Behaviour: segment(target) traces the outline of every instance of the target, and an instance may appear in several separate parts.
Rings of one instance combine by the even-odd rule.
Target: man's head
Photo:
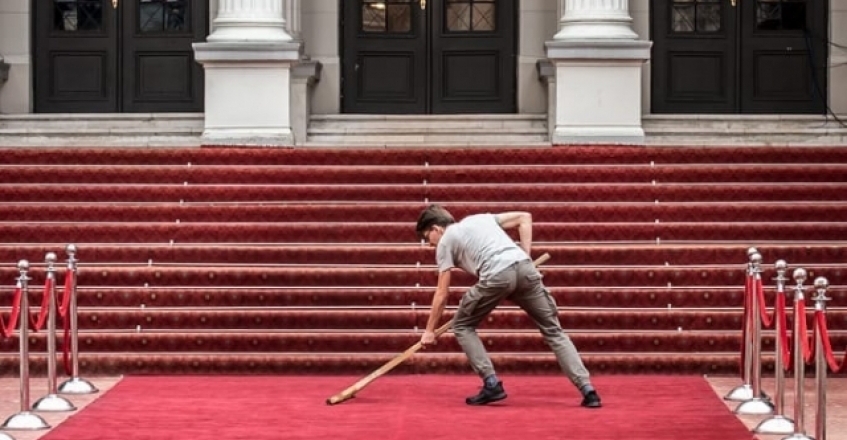
[[[434,204],[429,206],[420,213],[416,227],[416,232],[419,238],[428,242],[433,246],[437,244],[441,237],[445,228],[449,225],[455,223],[455,219],[447,210],[440,206]]]

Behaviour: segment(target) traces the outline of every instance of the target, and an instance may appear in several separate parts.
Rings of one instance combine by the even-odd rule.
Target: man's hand
[[[431,345],[435,345],[436,343],[436,336],[434,332],[432,331],[425,331],[422,336],[420,341],[422,346],[422,348],[426,348],[426,346]]]

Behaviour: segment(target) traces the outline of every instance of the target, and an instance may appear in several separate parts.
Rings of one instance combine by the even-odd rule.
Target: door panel
[[[515,19],[516,0],[349,0],[342,1],[344,17],[343,26],[342,110],[348,113],[491,113],[515,111],[516,67]]]
[[[114,41],[116,23],[110,0],[52,0],[37,2],[34,12],[36,50],[34,62],[35,112],[115,112],[117,108],[117,48]]]
[[[201,0],[143,0],[131,2],[124,0],[122,35],[123,43],[122,71],[125,79],[122,96],[124,111],[133,112],[173,111],[178,112],[197,112],[203,110],[203,67],[194,61],[192,42],[203,40],[206,35],[206,19],[205,2]]]
[[[653,45],[652,68],[653,111],[659,113],[720,113],[733,112],[737,104],[735,79],[736,59],[735,33],[736,29],[735,14],[729,0],[674,1],[654,0],[651,8]]]
[[[516,111],[515,96],[516,79],[515,74],[515,39],[513,22],[516,11],[514,0],[449,0],[433,2],[432,18],[437,22],[432,26],[432,113],[510,113]]]
[[[428,80],[426,66],[425,14],[417,1],[407,0],[343,0],[344,11],[343,33],[344,41],[342,100],[343,111],[347,113],[384,113],[388,114],[421,113],[426,112],[426,84]]]
[[[739,3],[745,25],[741,31],[741,107],[743,112],[752,113],[823,113],[826,107],[821,97],[826,95],[821,87],[826,86],[827,64],[826,46],[811,36],[826,29],[826,2],[819,0],[748,0]]]
[[[652,60],[652,110],[656,113],[820,113],[826,108],[819,96],[826,96],[826,47],[822,39],[811,37],[816,33],[824,36],[828,7],[824,1],[803,0],[652,0],[651,5],[651,34],[654,41]]]
[[[194,61],[191,43],[204,40],[207,34],[208,4],[206,0],[74,0],[51,0],[34,2],[35,54],[35,112],[195,112],[203,110],[203,68]]]

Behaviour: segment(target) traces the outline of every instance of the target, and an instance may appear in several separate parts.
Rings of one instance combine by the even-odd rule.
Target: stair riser
[[[253,223],[345,222],[354,223],[379,223],[389,219],[408,219],[412,222],[425,207],[426,203],[412,203],[385,205],[375,204],[318,204],[312,205],[282,204],[271,206],[205,206],[201,205],[183,206],[176,204],[140,206],[123,206],[106,203],[57,207],[48,204],[8,206],[0,209],[0,222],[138,222],[140,218],[147,222],[207,223],[211,220],[222,223],[234,222]],[[538,223],[639,223],[659,221],[663,223],[678,222],[724,222],[729,223],[770,221],[777,222],[837,221],[847,217],[847,202],[801,206],[709,204],[703,205],[668,204],[657,205],[648,203],[618,206],[610,205],[560,205],[525,204],[519,203],[445,205],[457,219],[473,213],[523,210],[533,213],[533,220]]]
[[[119,263],[138,265],[175,263],[186,267],[234,264],[260,265],[265,264],[327,265],[357,264],[375,266],[386,265],[415,266],[419,263],[432,266],[435,261],[435,249],[418,243],[377,246],[314,246],[280,245],[269,246],[185,245],[175,246],[159,244],[125,246],[116,244],[95,246],[78,243],[76,257],[84,272],[103,266],[109,267]],[[731,264],[745,264],[749,243],[730,244],[718,246],[688,245],[658,245],[654,243],[639,245],[582,246],[575,244],[555,244],[535,243],[532,249],[533,254],[551,253],[552,259],[548,265],[585,266],[671,266]],[[793,267],[812,267],[847,261],[847,248],[836,243],[811,245],[806,242],[793,245],[757,245],[767,272],[773,272],[773,263],[780,259],[787,261]],[[40,271],[45,255],[49,252],[57,253],[57,270],[66,266],[65,244],[0,245],[0,265],[15,266],[20,259],[28,259],[34,271]],[[764,279],[771,279],[767,273]]]

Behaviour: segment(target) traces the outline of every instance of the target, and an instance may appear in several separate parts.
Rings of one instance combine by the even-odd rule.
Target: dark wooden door
[[[825,112],[827,47],[825,41],[828,5],[824,0],[651,0],[651,37],[653,41],[651,91],[652,111],[656,113],[821,113]]]
[[[194,61],[191,43],[205,40],[208,30],[208,2],[204,0],[41,0],[34,2],[35,54],[35,112],[203,112],[203,68]]]
[[[516,111],[516,0],[342,0],[343,14],[342,110],[347,113],[387,113],[391,114],[438,113],[508,113]]]

